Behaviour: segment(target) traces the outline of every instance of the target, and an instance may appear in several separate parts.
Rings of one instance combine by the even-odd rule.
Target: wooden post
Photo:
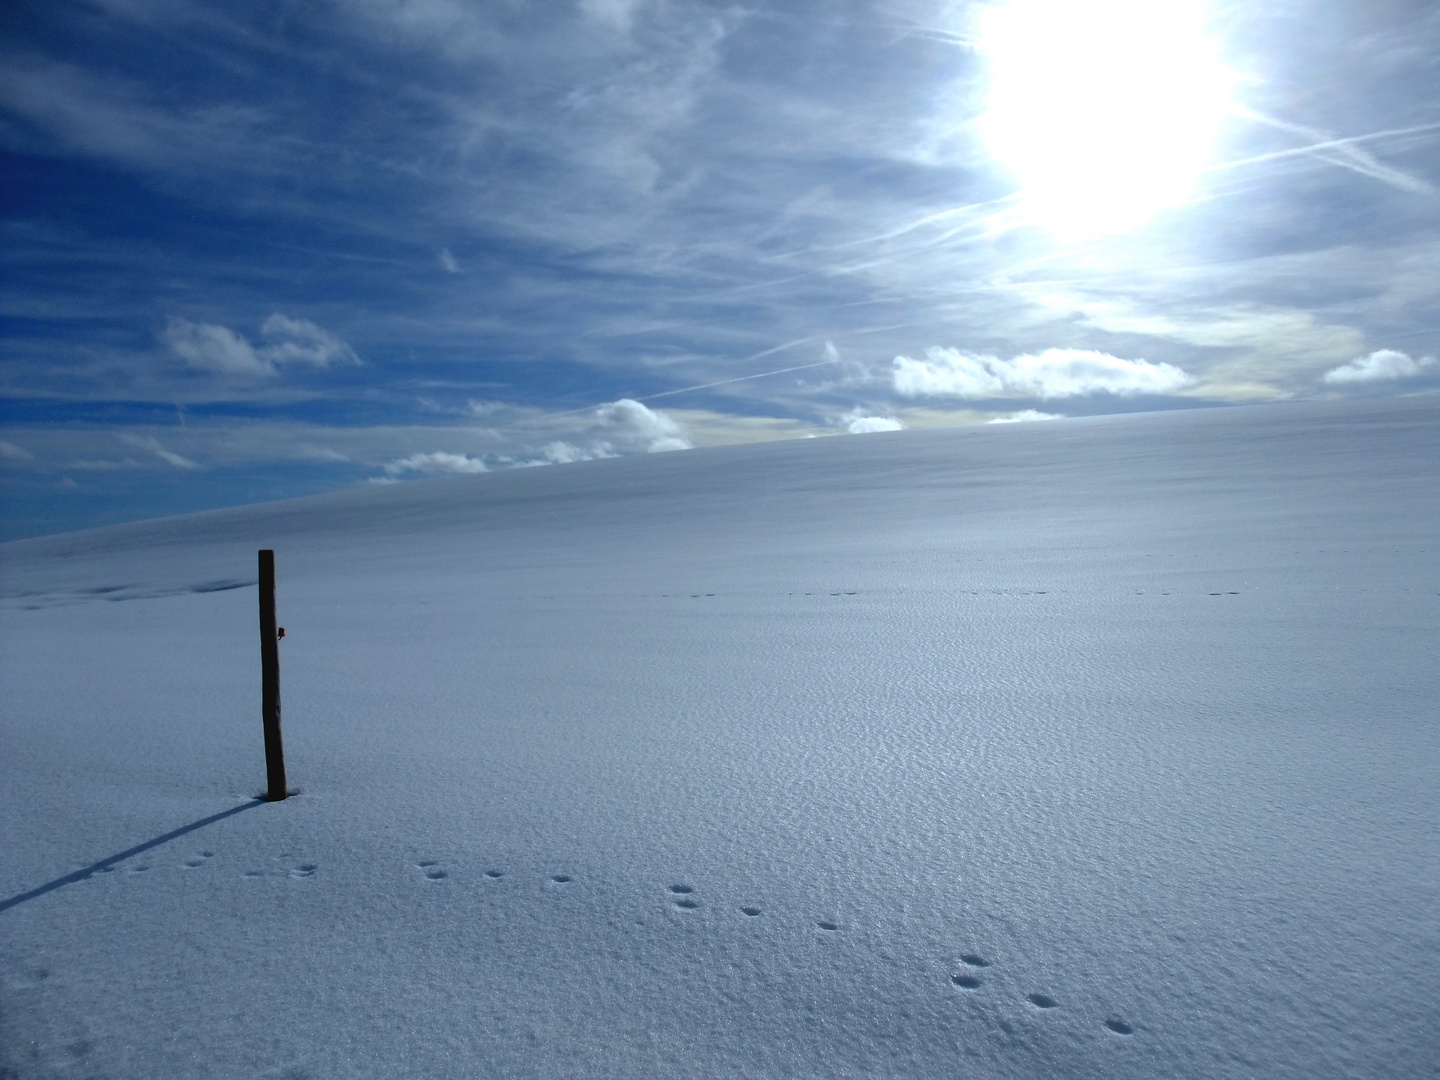
[[[267,801],[281,801],[287,797],[286,778],[283,755],[278,653],[278,632],[276,620],[274,550],[259,550],[259,605],[262,671],[262,715],[268,786]]]

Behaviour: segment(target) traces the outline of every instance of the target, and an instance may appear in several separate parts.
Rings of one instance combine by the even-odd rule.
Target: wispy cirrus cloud
[[[360,359],[344,341],[310,321],[274,313],[266,319],[260,329],[262,344],[256,345],[226,326],[191,322],[185,318],[172,317],[161,337],[172,353],[194,368],[228,376],[267,378],[276,375],[279,365],[300,364],[322,369],[337,364],[361,364]]]
[[[196,462],[170,450],[153,436],[122,432],[118,436],[119,440],[126,444],[146,451],[168,464],[180,469],[193,470],[202,467]]]

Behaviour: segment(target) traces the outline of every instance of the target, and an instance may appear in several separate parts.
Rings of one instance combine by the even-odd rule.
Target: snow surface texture
[[[1440,664],[1440,398],[1271,406],[816,440],[631,458],[365,490],[9,544],[3,555],[3,1064],[9,1077],[1099,1077],[1430,1078],[1440,1057]],[[254,550],[277,548],[286,750],[295,799],[263,804]]]

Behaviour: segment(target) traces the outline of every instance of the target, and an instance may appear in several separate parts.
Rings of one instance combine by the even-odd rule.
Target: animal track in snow
[[[693,887],[687,884],[671,884],[666,891],[679,898],[674,901],[675,907],[686,910],[694,910],[700,906],[698,901],[689,897],[694,891]]]
[[[295,857],[291,854],[285,854],[276,857],[275,862],[279,865],[269,871],[252,868],[244,871],[242,877],[254,880],[270,876],[282,876],[294,879],[307,878],[314,875],[318,869],[318,865],[312,862],[285,865]]]
[[[985,985],[977,970],[991,967],[993,962],[975,951],[958,954],[958,962],[967,969],[976,969],[976,973],[965,970],[949,975],[949,982],[955,988],[969,992],[980,991]],[[703,905],[695,896],[695,887],[681,881],[665,886],[665,892],[675,908],[681,911],[695,911]],[[1135,1033],[1135,1027],[1123,1018],[1112,1015],[1101,1022],[1108,1031],[1120,1037],[1129,1037]],[[426,859],[415,863],[427,880],[436,881],[448,878],[449,874],[438,861]],[[1026,994],[1027,1003],[1039,1010],[1046,1011],[1058,1008],[1060,1003],[1054,997],[1041,993]],[[317,872],[318,866],[313,863],[299,863],[281,871],[291,878],[309,877]],[[198,868],[215,855],[214,851],[206,850],[185,861],[186,868]],[[828,934],[838,934],[842,925],[832,920],[817,920],[814,924],[818,930]],[[744,904],[737,909],[749,920],[762,915],[762,907]],[[548,881],[556,885],[568,885],[575,879],[566,873],[548,874]],[[505,877],[505,871],[492,868],[482,871],[486,880],[497,881]],[[259,878],[266,875],[262,870],[249,870],[243,875],[247,878]],[[149,870],[148,864],[140,864],[128,868],[133,874]],[[287,854],[279,857],[287,862],[295,856]]]

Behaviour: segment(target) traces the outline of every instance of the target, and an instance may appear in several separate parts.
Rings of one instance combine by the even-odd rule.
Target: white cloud
[[[579,9],[589,20],[606,25],[623,32],[629,30],[635,11],[641,0],[580,0]]]
[[[1064,418],[1059,414],[1047,413],[1031,409],[1026,409],[1006,415],[998,416],[986,422],[990,424],[997,424],[1054,420]]]
[[[853,434],[902,430],[904,426],[899,420],[892,418],[869,416],[853,418],[847,425],[847,431]]]
[[[1413,377],[1437,362],[1434,357],[1413,358],[1404,352],[1383,348],[1327,371],[1323,377],[1324,382],[1333,385],[1364,383]]]
[[[384,471],[387,476],[393,478],[407,472],[472,474],[488,471],[483,460],[465,455],[441,451],[426,453],[416,453],[389,463],[384,466]]]
[[[902,430],[905,426],[902,422],[894,418],[865,415],[862,409],[857,407],[840,419],[846,426],[847,431],[852,434]]]
[[[1024,354],[1007,361],[994,356],[938,347],[927,350],[925,361],[897,355],[892,365],[893,389],[905,396],[943,396],[963,398],[1031,397],[1046,400],[1104,392],[1121,396],[1172,392],[1196,381],[1175,365],[1137,360],[1127,360],[1093,350],[1052,348],[1036,354]]]
[[[15,461],[27,461],[33,459],[33,454],[18,445],[5,440],[0,440],[0,458]]]
[[[449,273],[454,274],[460,273],[460,268],[451,251],[447,248],[442,248],[437,255],[438,260],[442,268]]]
[[[346,462],[350,460],[347,456],[331,448],[310,443],[302,442],[295,447],[294,453],[295,457],[304,460],[335,463]]]
[[[151,436],[144,436],[126,433],[122,433],[117,436],[123,443],[148,451],[158,458],[175,467],[190,470],[201,468],[197,463],[169,450],[157,439]]]
[[[309,320],[292,318],[276,313],[267,318],[261,328],[261,335],[272,343],[261,350],[267,358],[278,363],[296,362],[305,363],[318,367],[327,367],[334,363],[360,364],[359,358],[347,343]]]
[[[176,317],[170,319],[162,338],[174,354],[193,367],[231,376],[270,377],[276,374],[276,364],[302,363],[325,368],[334,363],[360,364],[360,360],[348,344],[309,320],[293,318],[277,313],[266,318],[260,333],[267,343],[258,347],[239,334],[221,325],[196,323]]]
[[[641,403],[631,399],[621,399],[599,407],[595,413],[595,420],[608,436],[623,444],[642,447],[649,452],[660,452],[693,448],[692,444],[679,424],[664,413],[650,409]],[[607,452],[611,449],[607,443],[599,443]]]
[[[693,448],[692,444],[683,428],[669,416],[631,399],[622,399],[596,408],[587,432],[589,440],[573,442],[554,439],[539,450],[499,460],[521,466],[563,464],[617,457],[626,452],[643,451],[652,453]]]
[[[193,367],[222,374],[261,377],[275,375],[275,368],[271,361],[257,354],[255,348],[244,338],[221,325],[193,323],[183,318],[172,318],[162,336],[172,352]]]
[[[542,450],[543,461],[535,463],[563,464],[616,456],[604,442],[588,448],[581,448],[564,441],[557,440],[546,445]]]
[[[65,468],[89,471],[110,471],[133,467],[139,467],[139,463],[133,459],[127,459],[123,461],[118,461],[107,459],[75,459],[69,462]]]

